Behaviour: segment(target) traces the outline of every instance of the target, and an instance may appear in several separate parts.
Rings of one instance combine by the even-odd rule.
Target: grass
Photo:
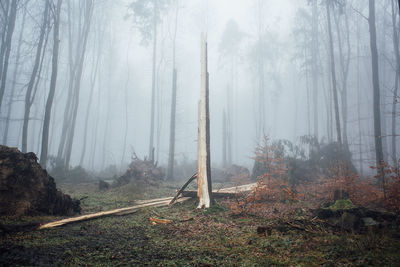
[[[296,230],[284,232],[273,230],[270,236],[256,234],[258,226],[272,224],[271,220],[262,217],[245,215],[232,215],[226,201],[217,201],[214,207],[207,210],[196,210],[197,201],[193,199],[183,203],[178,203],[170,207],[146,208],[132,215],[108,217],[64,226],[47,230],[5,235],[0,242],[0,265],[22,265],[117,266],[121,265],[136,266],[148,265],[153,266],[324,266],[396,266],[400,260],[400,240],[389,233],[362,235],[343,233],[327,233],[314,234]],[[146,196],[147,198],[172,195],[174,189],[154,188],[146,194],[140,191],[130,193],[128,189],[114,189],[107,192],[98,192],[93,185],[87,184],[78,186],[64,185],[62,189],[76,197],[88,196],[82,204],[84,213],[131,205],[134,200]],[[53,220],[58,218],[48,217],[26,217],[17,219],[1,218],[2,222]],[[150,217],[174,220],[172,224],[151,224]]]

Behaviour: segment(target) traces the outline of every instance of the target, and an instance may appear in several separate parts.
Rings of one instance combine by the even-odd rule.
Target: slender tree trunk
[[[25,8],[24,11],[22,21],[21,28],[18,39],[18,44],[16,54],[16,60],[11,90],[11,94],[7,111],[7,116],[5,128],[3,138],[3,145],[7,144],[8,134],[9,130],[10,120],[14,98],[15,90],[16,90],[17,80],[19,74],[20,60],[21,52],[22,40],[25,26],[26,14],[27,12]]]
[[[318,7],[317,0],[313,0],[312,7],[312,49],[311,53],[312,57],[312,75],[313,97],[313,116],[314,136],[318,139],[319,135],[318,130],[318,74],[317,56],[318,50]]]
[[[61,10],[62,0],[57,0],[57,5],[54,16],[53,42],[52,68],[51,78],[50,83],[50,88],[48,96],[46,103],[42,135],[42,141],[41,150],[40,163],[44,169],[46,168],[47,162],[48,152],[49,130],[52,106],[54,98],[56,88],[56,84],[58,72],[58,65],[59,43],[60,43],[59,36],[60,14]]]
[[[361,118],[361,98],[360,77],[360,32],[359,19],[357,22],[357,105],[358,125],[358,139],[359,145],[359,165],[360,175],[362,179],[364,175],[363,170],[363,160],[362,141]]]
[[[148,156],[151,161],[154,161],[153,151],[154,145],[154,135],[155,113],[155,97],[156,91],[155,93],[156,87],[156,62],[157,40],[157,18],[158,6],[157,1],[159,0],[153,0],[154,2],[153,28],[153,48],[152,69],[152,86],[151,105],[151,109],[150,130],[150,139]]]
[[[12,37],[14,30],[16,18],[18,0],[12,0],[10,9],[10,13],[8,17],[7,33],[5,37],[5,54],[4,61],[2,61],[0,65],[2,65],[1,79],[0,90],[0,110],[1,108],[2,102],[5,91],[7,76],[9,61],[12,45]]]
[[[386,199],[386,191],[384,174],[383,163],[383,151],[382,147],[381,124],[380,101],[379,69],[378,60],[378,54],[376,38],[375,11],[375,0],[369,0],[369,17],[370,43],[371,55],[372,67],[373,89],[373,101],[374,123],[374,128],[375,150],[376,156],[377,174],[381,181],[384,196]]]
[[[30,118],[30,111],[34,98],[32,94],[36,81],[40,79],[38,76],[39,68],[41,68],[42,57],[44,57],[44,52],[43,45],[45,40],[46,30],[48,23],[49,3],[47,0],[45,3],[45,7],[42,24],[41,26],[39,39],[36,52],[36,55],[33,68],[30,79],[28,84],[26,93],[25,98],[25,106],[23,126],[22,135],[22,152],[27,153],[27,147],[28,127]]]
[[[176,108],[176,104],[177,84],[177,71],[175,68],[173,71],[173,79],[172,94],[171,113],[170,132],[169,149],[168,168],[167,179],[172,179],[173,177],[174,161],[175,141],[175,128]]]
[[[83,145],[82,152],[79,164],[81,166],[83,165],[83,161],[85,157],[87,144],[87,136],[90,112],[93,100],[94,89],[95,87],[98,70],[99,63],[101,56],[101,40],[99,40],[99,46],[97,56],[94,52],[93,54],[96,59],[95,61],[93,58],[93,63],[95,64],[92,70],[90,92],[87,106],[85,119],[84,134]]]
[[[69,166],[74,138],[76,121],[79,104],[79,100],[81,80],[84,64],[86,49],[88,37],[90,31],[92,15],[93,15],[93,0],[86,0],[85,2],[84,23],[83,28],[82,45],[79,56],[79,59],[77,59],[78,65],[77,73],[75,79],[76,79],[74,83],[75,87],[74,90],[75,94],[73,114],[72,117],[72,121],[69,133],[67,144],[67,148],[65,158],[65,165],[68,169]]]
[[[347,151],[348,149],[347,123],[348,112],[347,101],[347,90],[348,78],[350,59],[351,48],[350,43],[350,33],[348,20],[347,11],[344,11],[344,15],[345,25],[344,29],[346,33],[346,39],[347,55],[345,56],[343,49],[342,41],[342,37],[339,18],[338,17],[339,15],[334,16],[335,20],[337,36],[338,36],[338,41],[340,60],[339,59],[341,70],[342,86],[342,90],[340,91],[341,97],[342,107],[341,105],[343,132],[342,130],[343,139],[343,143]]]
[[[398,166],[396,147],[397,146],[396,139],[397,132],[396,127],[396,115],[398,98],[398,92],[400,73],[400,63],[399,40],[399,36],[398,29],[395,27],[398,23],[396,19],[396,15],[395,6],[394,0],[392,2],[391,0],[392,14],[393,36],[393,40],[394,50],[396,61],[396,66],[395,83],[393,96],[392,113],[392,154],[393,166]]]
[[[223,114],[223,116],[222,121],[223,119],[222,140],[222,153],[223,151],[222,158],[222,164],[223,168],[226,168],[227,166],[227,130],[226,113],[224,109]]]
[[[170,121],[170,132],[169,149],[168,166],[167,179],[172,179],[174,176],[175,140],[176,118],[176,110],[177,88],[177,79],[176,60],[175,62],[176,54],[176,39],[178,23],[179,5],[179,1],[176,1],[175,20],[175,26],[173,40],[173,49],[172,58],[173,62],[172,64],[173,68],[172,87],[171,112]]]
[[[329,42],[330,58],[332,85],[333,95],[334,99],[332,100],[334,101],[335,117],[336,125],[337,139],[340,146],[342,145],[342,139],[340,122],[339,107],[338,98],[337,87],[337,83],[335,65],[334,52],[333,43],[332,28],[331,23],[330,2],[327,2],[326,6],[327,16],[328,26]]]

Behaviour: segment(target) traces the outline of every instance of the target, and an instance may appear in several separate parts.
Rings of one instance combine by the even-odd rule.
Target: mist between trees
[[[78,166],[97,172],[112,168],[123,171],[134,155],[168,166],[167,178],[174,178],[173,165],[193,162],[197,155],[197,102],[200,96],[200,32],[207,32],[212,164],[221,168],[236,164],[252,167],[255,149],[265,136],[275,139],[285,139],[300,145],[305,136],[313,137],[321,144],[337,143],[340,148],[351,153],[351,160],[361,175],[384,172],[382,168],[370,169],[371,165],[380,166],[383,161],[398,166],[398,92],[400,73],[399,32],[400,22],[398,1],[332,0],[285,1],[271,0],[234,1],[166,0],[2,0],[0,4],[0,132],[3,145],[17,147],[24,152],[35,151],[43,167],[68,169]]]

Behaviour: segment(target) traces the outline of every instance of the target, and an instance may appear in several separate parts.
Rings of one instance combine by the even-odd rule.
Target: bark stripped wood
[[[168,219],[162,219],[154,218],[150,217],[149,220],[151,222],[157,224],[168,224],[173,223],[173,221]]]
[[[61,220],[44,224],[39,227],[39,229],[44,229],[51,228],[68,224],[76,222],[84,221],[97,218],[113,215],[124,215],[133,213],[137,211],[141,208],[150,207],[154,207],[167,206],[172,198],[170,197],[168,198],[159,199],[153,200],[149,200],[147,203],[136,205],[129,207],[116,209],[108,211],[99,212],[97,213],[80,216]],[[181,198],[177,201],[184,202],[190,198]]]
[[[212,191],[212,197],[215,198],[221,198],[234,197],[239,193],[249,192],[254,189],[257,185],[257,183],[253,183],[251,184],[221,189]],[[182,196],[185,197],[195,197],[196,195],[196,191],[188,190],[186,191],[182,191]]]
[[[185,189],[193,180],[197,178],[197,171],[196,173],[192,175],[189,179],[181,188],[177,193],[175,197],[173,198],[169,204],[169,205],[173,204],[176,200],[181,194]]]
[[[199,115],[198,138],[198,177],[197,181],[198,185],[198,193],[199,201],[198,208],[209,208],[212,202],[211,195],[212,186],[211,181],[210,154],[210,139],[209,116],[209,104],[208,100],[209,96],[208,80],[207,57],[207,48],[206,35],[202,33],[201,50],[201,96],[199,104]]]

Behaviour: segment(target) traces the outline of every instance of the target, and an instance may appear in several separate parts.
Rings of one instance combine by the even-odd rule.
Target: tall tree
[[[50,6],[49,1],[45,1],[45,5],[44,9],[43,18],[40,28],[39,40],[36,49],[36,54],[32,71],[25,95],[25,105],[23,125],[22,138],[22,152],[27,152],[28,134],[28,130],[30,118],[30,113],[32,104],[34,100],[37,90],[37,85],[40,79],[40,74],[44,57],[45,50],[47,41],[47,37],[49,29],[49,10]]]
[[[396,139],[397,135],[396,124],[396,118],[397,104],[399,96],[398,95],[398,91],[400,75],[400,63],[399,40],[398,20],[396,18],[398,13],[400,17],[400,13],[396,12],[395,4],[396,6],[395,0],[391,0],[392,18],[393,36],[393,40],[394,52],[396,61],[395,78],[395,82],[393,95],[392,114],[392,121],[391,125],[392,129],[392,155],[393,165],[396,166],[398,165],[397,158],[396,145],[397,147]],[[400,6],[400,0],[399,2],[399,8]]]
[[[25,25],[27,10],[28,9],[24,8],[22,20],[21,27],[19,34],[16,55],[15,67],[14,70],[12,83],[11,88],[11,93],[7,109],[7,115],[3,138],[3,145],[7,144],[7,142],[9,131],[10,121],[14,99],[16,87],[17,87],[17,81],[20,69],[21,61],[20,63],[21,51],[21,47],[23,43],[23,37],[25,26]]]
[[[339,145],[342,145],[342,138],[340,122],[339,108],[337,84],[335,65],[334,49],[333,40],[332,28],[331,17],[331,9],[334,3],[333,1],[326,1],[326,5],[327,19],[328,25],[329,45],[330,63],[331,75],[332,85],[333,97],[335,116],[336,128],[337,138]]]
[[[53,43],[52,64],[52,68],[50,84],[50,88],[46,103],[42,134],[41,151],[40,160],[40,164],[46,169],[48,153],[49,131],[51,113],[56,87],[58,71],[59,46],[60,40],[59,33],[60,19],[62,0],[57,0],[56,8],[53,3],[52,6],[53,22],[54,26],[53,31]],[[51,1],[47,0],[45,1]]]
[[[150,112],[151,116],[150,121],[150,137],[148,155],[150,160],[154,160],[154,156],[153,152],[154,146],[155,107],[156,87],[156,69],[157,47],[157,33],[158,25],[161,20],[161,12],[166,9],[169,0],[154,0],[150,1],[146,0],[136,0],[131,3],[129,7],[132,12],[133,23],[135,27],[139,30],[142,36],[142,43],[147,45],[150,40],[152,40],[152,75],[151,98],[151,108]]]
[[[378,57],[377,40],[376,33],[375,4],[375,0],[369,0],[369,17],[368,19],[370,35],[370,42],[372,70],[373,94],[373,102],[374,124],[374,135],[375,147],[377,174],[381,182],[384,195],[386,199],[386,190],[384,174],[383,163],[382,134],[381,136],[381,123],[380,100],[380,95],[379,72]]]
[[[4,20],[5,24],[3,26],[2,36],[0,51],[0,108],[1,108],[3,97],[5,92],[7,76],[10,56],[11,52],[12,44],[12,37],[14,32],[15,24],[17,13],[17,8],[19,0],[11,0],[13,1],[6,0],[4,4],[5,4],[4,13]]]
[[[176,118],[176,110],[177,88],[177,80],[176,57],[176,39],[178,26],[179,4],[179,0],[175,0],[175,19],[173,36],[172,40],[173,44],[172,59],[172,87],[171,104],[170,127],[169,153],[168,160],[168,164],[167,179],[172,179],[174,174],[174,169],[175,147],[175,140]]]

